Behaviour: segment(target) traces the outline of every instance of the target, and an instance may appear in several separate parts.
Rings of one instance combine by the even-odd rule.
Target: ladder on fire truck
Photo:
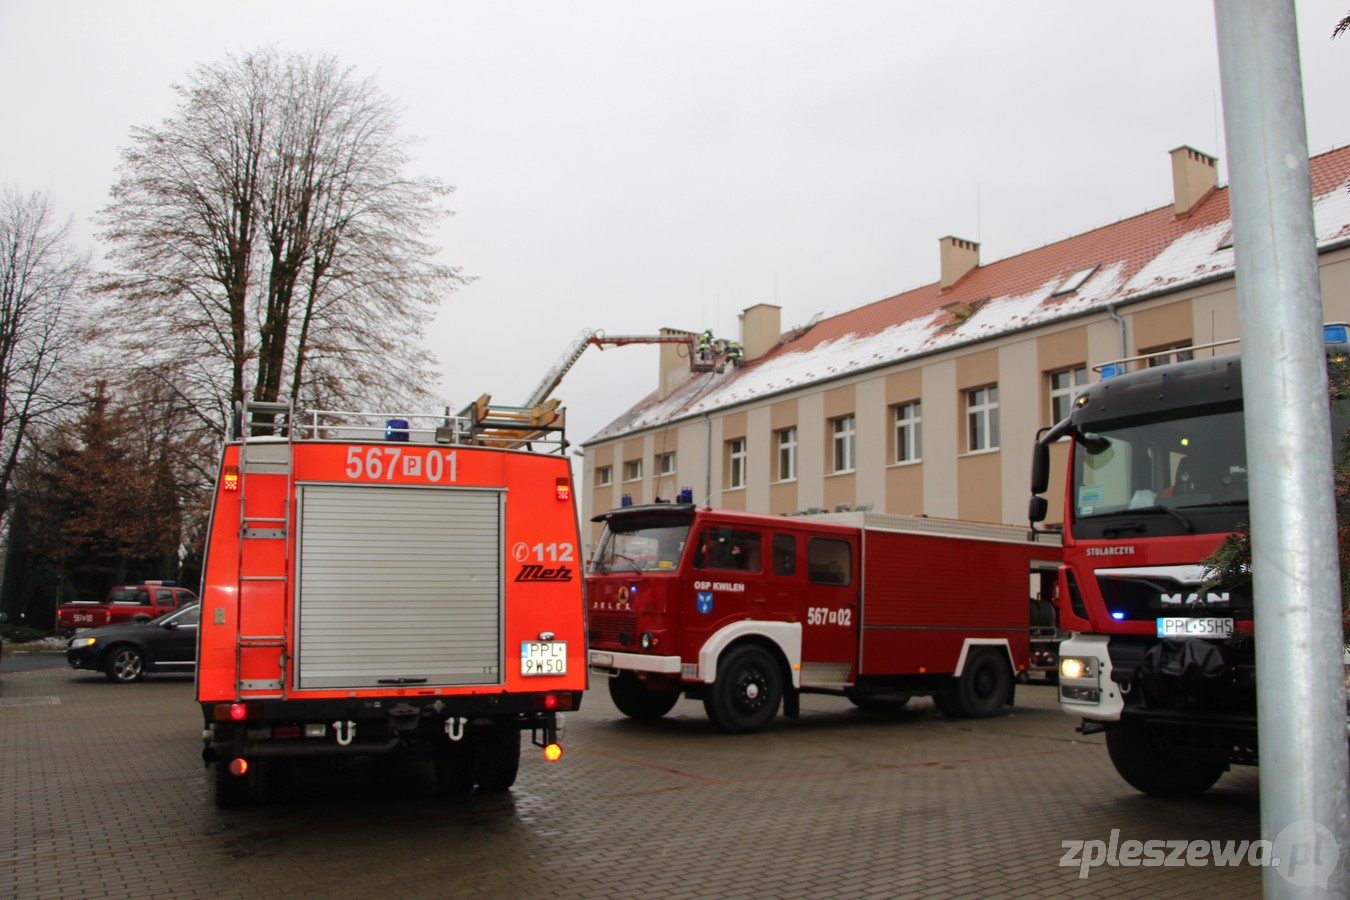
[[[236,700],[247,691],[250,699],[285,698],[289,618],[290,536],[293,525],[291,498],[293,494],[293,410],[290,403],[249,401],[236,410],[234,437],[240,441],[238,459],[239,529],[237,569],[238,585],[238,637],[235,650]],[[268,481],[277,489],[263,492]],[[275,653],[275,678],[271,675]],[[252,677],[245,678],[246,667]]]

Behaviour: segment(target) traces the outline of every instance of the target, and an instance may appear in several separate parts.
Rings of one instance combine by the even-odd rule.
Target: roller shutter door
[[[503,494],[498,491],[347,485],[306,485],[299,488],[296,686],[301,689],[386,687],[400,683],[410,687],[425,687],[500,683],[502,651],[502,543]]]

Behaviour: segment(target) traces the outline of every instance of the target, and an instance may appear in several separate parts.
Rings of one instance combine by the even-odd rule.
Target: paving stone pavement
[[[95,674],[55,668],[0,676],[0,898],[222,897],[574,898],[1259,897],[1262,871],[1254,866],[1095,867],[1061,866],[1065,840],[1156,840],[1251,841],[1259,838],[1258,779],[1255,769],[1235,769],[1203,798],[1162,802],[1136,793],[1115,776],[1099,737],[1082,738],[1056,706],[1053,687],[1020,685],[1015,708],[989,721],[948,721],[918,698],[899,713],[866,713],[835,697],[803,697],[801,719],[783,719],[758,735],[728,736],[714,732],[697,702],[682,700],[665,720],[635,723],[614,710],[602,683],[594,683],[580,711],[567,714],[563,760],[549,765],[527,742],[518,783],[506,794],[437,801],[429,765],[409,757],[351,766],[339,780],[301,779],[287,801],[230,811],[215,809],[200,758],[200,718],[188,677],[158,677],[133,685],[111,685]]]

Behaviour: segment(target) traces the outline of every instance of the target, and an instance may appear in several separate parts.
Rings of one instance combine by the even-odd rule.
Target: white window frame
[[[624,463],[624,482],[627,483],[642,481],[642,458],[627,460]]]
[[[999,416],[998,385],[994,384],[965,390],[966,404],[967,453],[976,453],[992,451],[999,449]]]
[[[1046,373],[1049,389],[1050,425],[1055,424],[1070,414],[1073,399],[1088,383],[1087,369],[1085,364]],[[1065,379],[1066,383],[1056,384],[1059,378]]]
[[[676,456],[674,451],[668,451],[656,454],[655,464],[656,474],[659,476],[667,476],[676,474]]]
[[[777,437],[777,469],[778,481],[783,482],[797,480],[797,429],[795,425],[776,431]]]
[[[922,406],[920,399],[894,405],[895,463],[900,464],[922,462]]]
[[[613,469],[612,465],[605,465],[603,466],[597,466],[595,470],[595,481],[597,487],[604,487],[613,485]]]
[[[842,474],[856,471],[856,415],[850,414],[831,420],[833,474]]]
[[[741,437],[727,441],[728,453],[728,489],[739,489],[746,487],[747,465],[747,438]]]
[[[1153,367],[1171,364],[1177,362],[1188,361],[1194,359],[1193,342],[1188,340],[1143,351],[1140,355],[1148,356],[1147,367]]]

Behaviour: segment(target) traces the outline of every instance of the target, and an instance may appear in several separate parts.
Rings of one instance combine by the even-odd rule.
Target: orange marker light
[[[240,477],[238,468],[233,466],[226,466],[222,472],[221,487],[223,492],[238,492]]]
[[[232,775],[241,776],[247,773],[249,766],[247,760],[240,758],[234,758],[229,764],[229,770]]]
[[[544,755],[547,762],[555,762],[562,758],[563,752],[561,746],[555,743],[551,743],[544,748]]]

